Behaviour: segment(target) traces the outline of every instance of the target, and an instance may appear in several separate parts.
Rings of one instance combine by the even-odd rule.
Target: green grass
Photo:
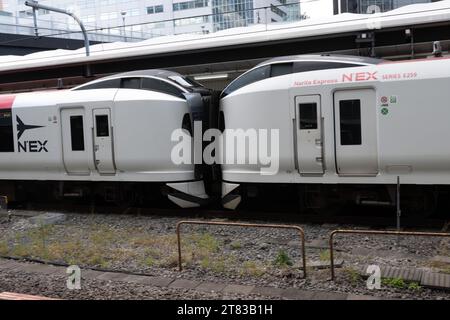
[[[330,261],[330,252],[328,249],[326,250],[321,251],[319,255],[319,259],[322,261]]]
[[[26,231],[13,233],[9,236],[0,236],[0,254],[26,258],[34,258],[48,261],[95,267],[110,268],[119,265],[124,265],[157,268],[176,268],[178,264],[177,238],[175,234],[166,234],[150,233],[146,230],[135,227],[120,229],[99,224],[73,228],[69,225],[60,226],[40,225]],[[240,275],[260,277],[273,266],[270,261],[250,261],[242,262],[238,256],[239,251],[231,252],[224,252],[220,249],[224,244],[220,239],[209,233],[199,232],[197,233],[186,233],[181,237],[183,267],[191,267],[202,268],[210,272],[223,274],[227,272]],[[292,266],[292,260],[285,251],[280,251],[275,261],[278,266]],[[240,250],[243,246],[241,242],[234,240],[228,245],[231,250]]]
[[[196,237],[194,237],[194,241],[195,241],[199,248],[210,252],[216,252],[219,250],[219,246],[220,246],[219,242],[215,237],[208,233],[204,233]]]
[[[399,289],[406,289],[408,285],[406,283],[403,279],[399,278],[382,278],[381,282],[383,285]]]
[[[410,284],[409,282],[408,289],[414,291],[418,291],[422,290],[422,287],[418,284],[420,283],[415,282],[411,282]]]
[[[233,250],[238,250],[242,248],[242,244],[238,241],[234,241],[230,243],[230,248]]]
[[[230,263],[229,259],[226,257],[221,257],[213,258],[209,256],[205,256],[200,262],[200,265],[202,268],[210,270],[216,273],[223,273],[226,271],[227,267]]]
[[[356,285],[362,281],[362,275],[356,270],[350,267],[347,267],[343,269],[343,270],[349,279],[349,280],[352,285]]]
[[[400,278],[382,278],[382,281],[381,279],[383,285],[397,289],[407,290],[418,291],[422,290],[422,287],[416,282],[409,282],[404,280]]]
[[[241,275],[248,275],[256,277],[260,277],[266,273],[266,270],[262,264],[254,261],[245,261],[242,265],[242,270]]]
[[[2,240],[4,241],[0,241],[0,255],[7,255],[9,251],[8,244],[6,240]]]
[[[274,261],[274,265],[281,267],[293,266],[293,263],[291,259],[285,250],[280,250],[277,255]]]

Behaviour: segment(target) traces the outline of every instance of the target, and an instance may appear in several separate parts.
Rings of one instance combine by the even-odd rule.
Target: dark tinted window
[[[179,97],[184,99],[184,95],[183,95],[181,90],[173,85],[164,81],[152,78],[143,78],[142,85],[142,89],[160,92]]]
[[[293,63],[277,63],[279,64],[275,64],[271,65],[271,77],[281,76],[284,75],[293,73]]]
[[[311,71],[319,70],[334,69],[345,68],[361,66],[361,65],[352,64],[350,63],[346,63],[319,61],[313,62],[315,61],[307,62],[309,61],[305,61],[303,62],[295,62],[293,67],[293,71],[294,73]]]
[[[96,115],[96,133],[97,137],[104,137],[109,136],[109,131],[108,116],[106,115]]]
[[[4,109],[0,111],[0,152],[14,152],[14,140],[13,133],[12,116],[11,109]]]
[[[270,77],[270,67],[271,66],[267,65],[266,66],[260,67],[249,72],[245,74],[238,78],[227,87],[223,93],[223,95],[226,95],[238,89],[250,84]]]
[[[262,80],[270,77],[274,77],[292,73],[305,72],[310,71],[332,69],[345,68],[361,66],[356,64],[335,62],[317,61],[318,62],[310,61],[301,61],[303,62],[283,63],[276,63],[258,68],[238,78],[227,87],[223,92],[221,96],[223,97],[238,89],[254,82]]]
[[[362,141],[361,134],[361,105],[360,100],[341,100],[339,103],[340,129],[341,145],[361,145]]]
[[[313,129],[317,129],[317,104],[315,103],[301,103],[303,104],[299,104],[300,124],[300,129],[310,130]]]
[[[71,136],[71,140],[72,150],[75,151],[84,151],[85,147],[84,146],[84,141],[83,120],[83,116],[79,115],[81,116],[71,116],[70,118]]]
[[[140,89],[141,85],[141,78],[123,78],[121,82],[121,88],[132,89]]]
[[[107,80],[101,81],[91,84],[89,84],[80,88],[74,90],[83,90],[100,89],[115,88],[119,88],[120,86],[120,79],[110,79],[112,80]]]
[[[184,80],[190,84],[195,87],[202,87],[204,86],[190,77],[183,77]]]

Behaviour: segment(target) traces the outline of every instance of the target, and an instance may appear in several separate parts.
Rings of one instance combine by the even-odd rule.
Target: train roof
[[[104,79],[110,78],[125,77],[135,76],[136,77],[141,77],[150,76],[165,79],[170,79],[170,77],[179,76],[183,76],[177,72],[159,69],[149,69],[147,70],[139,70],[121,73],[105,77]]]
[[[331,61],[336,62],[355,63],[367,65],[375,65],[383,62],[386,60],[380,59],[367,57],[363,57],[343,55],[333,55],[323,54],[321,55],[295,55],[278,57],[267,60],[257,65],[258,66],[280,62],[291,62],[304,61]]]
[[[202,85],[194,80],[179,73],[172,71],[160,69],[148,69],[146,70],[139,70],[121,73],[120,73],[102,78],[98,80],[106,80],[111,78],[134,77],[154,77],[159,78],[173,82],[181,86],[189,91],[198,91],[198,89],[204,89],[203,85]]]
[[[201,94],[209,94],[210,91],[194,80],[179,73],[172,71],[165,70],[159,69],[149,69],[145,70],[139,70],[115,74],[103,77],[83,84],[78,86],[71,89],[72,91],[79,90],[83,90],[95,88],[99,88],[90,86],[94,84],[98,84],[110,80],[125,78],[130,77],[153,77],[162,79],[183,88],[189,92],[197,92]],[[117,87],[118,89],[120,86],[120,82],[118,82]],[[109,83],[107,88],[111,88]]]

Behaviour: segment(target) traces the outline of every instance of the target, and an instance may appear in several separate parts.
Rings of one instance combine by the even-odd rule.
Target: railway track
[[[188,242],[183,247],[185,266],[181,272],[172,258],[176,257],[175,225],[181,220],[210,220],[274,222],[301,225],[306,235],[306,256],[309,264],[322,263],[327,253],[327,238],[331,231],[346,226],[363,230],[392,229],[395,223],[395,217],[334,215],[302,215],[286,212],[273,212],[208,210],[204,209],[190,210],[162,208],[118,208],[102,206],[43,204],[32,203],[28,205],[32,211],[14,209],[9,223],[6,219],[0,219],[0,229],[8,243],[13,244],[2,256],[11,264],[27,262],[36,265],[26,267],[37,270],[57,267],[63,270],[74,262],[81,267],[86,275],[97,274],[100,280],[107,276],[124,278],[143,277],[147,279],[177,279],[181,276],[190,284],[201,281],[210,281],[252,286],[270,286],[285,290],[294,287],[311,290],[351,293],[355,290],[348,270],[360,266],[361,260],[399,268],[411,268],[424,266],[449,245],[438,239],[401,238],[401,242],[391,237],[339,237],[337,259],[345,259],[345,268],[336,269],[336,281],[331,283],[329,279],[329,269],[320,267],[310,272],[308,279],[303,279],[301,270],[297,267],[301,261],[298,248],[298,237],[292,233],[267,229],[227,228],[216,226],[189,227],[183,228],[183,240]],[[67,212],[67,220],[48,229],[27,224],[19,215],[25,217],[42,213],[42,211]],[[442,298],[448,295],[427,289],[417,292],[407,292],[403,289],[390,289],[376,294],[381,297],[396,298],[406,295],[411,298]],[[443,219],[405,219],[403,224],[409,231],[413,228],[440,231],[444,225]],[[16,281],[17,274],[2,271],[3,290],[8,291],[24,288],[23,281]],[[279,270],[275,262],[283,251],[294,264],[290,269],[283,267]],[[114,286],[123,289],[122,297],[132,296],[130,287],[114,282]],[[148,288],[148,295],[168,294],[168,289]],[[357,289],[366,294],[374,294],[365,287],[364,281],[359,281]],[[92,295],[101,296],[96,288],[102,286],[95,283],[87,283],[88,287],[94,286]],[[54,281],[64,286],[65,279],[63,275]],[[49,288],[43,287],[38,293],[51,292]],[[72,298],[67,292],[57,298]],[[183,293],[174,289],[170,294],[179,295]],[[30,239],[34,241],[32,246],[28,246]],[[23,293],[36,293],[28,289]],[[93,208],[95,214],[89,214]]]
[[[178,217],[181,219],[192,219],[196,218],[209,219],[224,219],[232,221],[241,220],[260,220],[269,222],[302,223],[322,224],[353,225],[375,228],[392,228],[396,227],[396,213],[392,210],[377,211],[378,214],[374,214],[374,210],[367,211],[354,209],[332,214],[326,212],[322,213],[301,213],[290,211],[271,211],[249,210],[238,210],[234,211],[215,209],[196,208],[192,209],[149,207],[134,207],[100,206],[66,204],[44,203],[28,203],[25,209],[36,211],[54,211],[72,213],[120,214],[125,215],[132,215]],[[450,220],[438,216],[436,217],[402,217],[401,222],[401,227],[412,228],[427,228],[443,230],[448,230]],[[26,211],[22,213],[15,211],[15,214],[22,214],[27,215]],[[11,209],[21,209],[21,206],[15,206]]]

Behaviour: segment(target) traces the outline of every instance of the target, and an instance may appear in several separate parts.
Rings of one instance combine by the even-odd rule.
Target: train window
[[[91,84],[86,85],[76,89],[74,90],[84,90],[99,89],[118,88],[120,87],[120,79],[109,79],[111,80],[107,80],[101,81]]]
[[[168,78],[175,82],[184,87],[192,87],[193,85],[188,81],[184,78],[180,76],[171,76]]]
[[[303,104],[299,104],[300,124],[300,130],[308,130],[317,129],[318,126],[317,121],[317,104],[315,103],[301,103]]]
[[[0,152],[14,152],[14,142],[13,131],[12,116],[11,109],[4,109],[0,111]]]
[[[271,77],[275,77],[284,75],[289,74],[291,74],[293,71],[293,63],[277,63],[279,64],[275,64],[271,65]]]
[[[186,76],[184,76],[182,77],[184,81],[188,82],[191,86],[198,87],[204,87],[204,86],[190,77]],[[172,79],[172,77],[168,77],[171,79]]]
[[[140,89],[141,87],[141,78],[135,77],[137,78],[122,78],[121,81],[121,88],[132,89]]]
[[[223,91],[222,96],[223,96],[227,95],[236,90],[252,83],[269,78],[270,76],[270,65],[266,65],[255,69],[250,71],[249,72],[244,74],[238,78],[233,82]]]
[[[105,137],[109,136],[109,126],[108,115],[96,115],[96,133],[97,137]]]
[[[156,91],[168,94],[174,96],[179,97],[184,99],[185,98],[181,90],[173,85],[164,81],[152,78],[143,78],[142,85],[142,89],[147,90]]]
[[[354,100],[343,100],[339,101],[340,130],[340,135],[341,145],[362,145],[361,130],[361,102],[358,98]]]
[[[79,115],[75,116],[70,116],[71,139],[72,151],[85,151],[84,140],[83,120],[83,116]]]

